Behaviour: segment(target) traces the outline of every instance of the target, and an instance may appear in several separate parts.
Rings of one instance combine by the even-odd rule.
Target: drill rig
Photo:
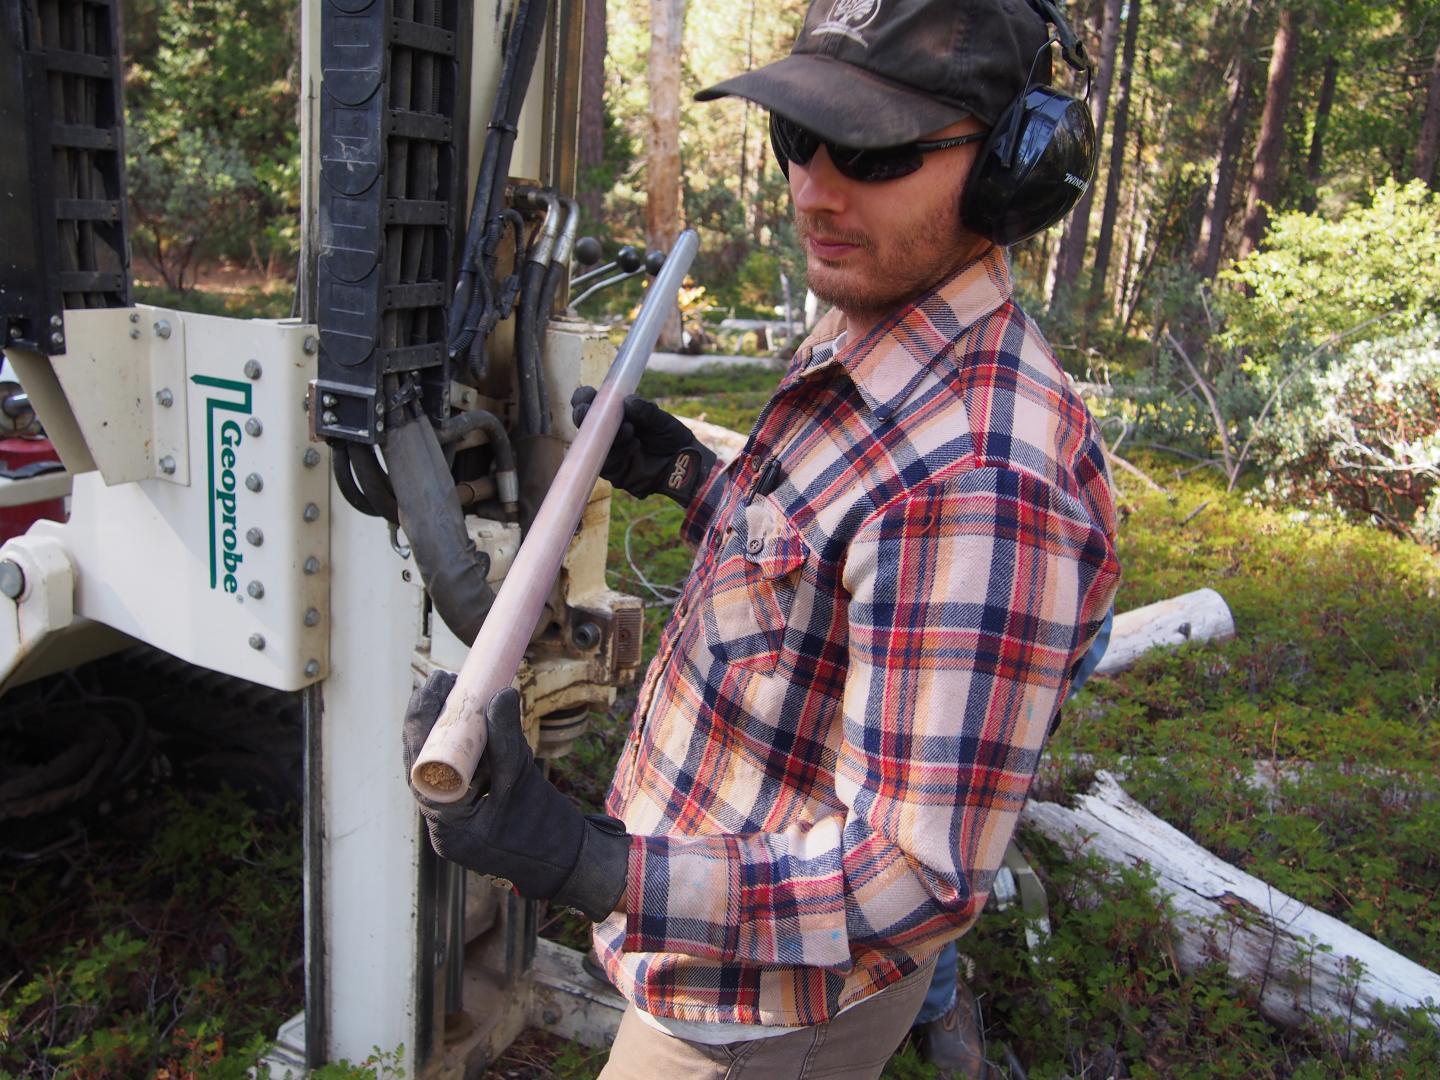
[[[407,1076],[462,1076],[478,1071],[531,1023],[582,1039],[613,1023],[614,1000],[580,971],[579,956],[537,940],[535,905],[433,856],[401,767],[398,725],[413,687],[436,667],[459,668],[572,440],[568,402],[575,386],[599,383],[614,353],[604,330],[564,313],[580,212],[573,198],[583,0],[301,0],[302,257],[296,319],[236,320],[131,303],[117,0],[14,0],[0,13],[0,118],[13,144],[0,163],[0,328],[15,377],[6,410],[33,409],[64,464],[64,474],[0,479],[0,506],[49,499],[69,484],[68,521],[39,520],[0,547],[0,691],[141,641],[196,668],[295,695],[303,717],[305,1010],[284,1027],[272,1062],[298,1069],[398,1048]],[[610,488],[601,482],[590,493],[516,677],[538,758],[558,759],[641,663],[641,602],[605,586]]]

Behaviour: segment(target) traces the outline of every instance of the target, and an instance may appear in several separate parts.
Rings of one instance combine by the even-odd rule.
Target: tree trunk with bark
[[[1285,139],[1284,123],[1293,87],[1300,37],[1301,11],[1295,6],[1282,7],[1273,46],[1264,108],[1247,197],[1246,209],[1238,255],[1242,258],[1257,247],[1266,229],[1269,204],[1273,202],[1279,186],[1279,172]]]
[[[1091,279],[1091,293],[1097,296],[1103,295],[1113,245],[1115,225],[1123,177],[1133,71],[1141,12],[1142,0],[1130,0],[1126,17],[1125,37],[1111,139],[1111,148],[1101,222]]]
[[[1066,224],[1058,254],[1051,303],[1061,300],[1071,291],[1079,280],[1088,239],[1089,220],[1094,188],[1093,183],[1077,203]],[[1122,0],[1104,0],[1100,56],[1090,100],[1095,130],[1097,154],[1103,144],[1108,105],[1117,48]]]
[[[1440,42],[1437,43],[1429,76],[1426,106],[1416,151],[1414,175],[1434,189],[1440,186],[1436,173],[1437,151],[1440,151]]]
[[[647,173],[646,237],[648,246],[669,252],[681,228],[679,137],[681,62],[685,0],[651,0],[651,44],[649,54],[649,78],[650,104]],[[681,346],[680,314],[676,307],[661,332],[657,346],[662,349],[675,350]]]
[[[1307,190],[1302,200],[1302,209],[1307,213],[1313,213],[1318,204],[1318,188],[1322,175],[1325,137],[1333,104],[1339,67],[1338,59],[1333,55],[1326,58],[1319,97],[1317,103],[1306,167]]]
[[[605,57],[608,50],[606,8],[605,0],[588,0],[585,6],[580,78],[580,111],[577,147],[577,169],[579,176],[577,196],[592,222],[598,222],[602,216],[602,202],[604,193],[594,181],[594,173],[604,162],[604,123]]]
[[[1230,71],[1230,90],[1220,149],[1212,179],[1209,202],[1192,265],[1203,280],[1213,279],[1217,273],[1229,218],[1251,99],[1251,60],[1256,6],[1247,5],[1236,52]]]

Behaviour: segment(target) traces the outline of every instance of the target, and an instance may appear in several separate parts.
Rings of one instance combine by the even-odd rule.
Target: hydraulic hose
[[[567,272],[578,233],[580,221],[580,208],[577,200],[561,196],[560,201],[565,213],[564,222],[550,255],[550,264],[547,269],[538,304],[541,320],[548,320],[552,311],[559,285]]]
[[[332,458],[332,466],[337,485],[346,501],[357,511],[368,516],[380,516],[361,490],[353,474],[348,441],[339,439],[331,440]]]
[[[399,524],[404,530],[414,559],[437,612],[455,636],[468,645],[473,642],[496,596],[486,579],[489,571],[489,557],[476,549],[466,529],[463,514],[437,435],[427,418],[419,416],[390,429],[384,454],[398,495]]]
[[[364,502],[374,508],[375,512],[393,525],[399,522],[396,499],[391,481],[377,458],[374,448],[368,444],[356,443],[350,447],[350,461],[363,495]]]
[[[538,297],[545,272],[545,263],[527,260],[521,273],[520,286],[520,305],[517,312],[515,330],[515,359],[517,390],[520,407],[521,429],[526,435],[542,434],[546,430],[543,387],[539,354],[537,323],[540,316],[537,310]]]
[[[545,218],[527,254],[520,282],[520,306],[516,328],[516,367],[523,431],[527,434],[548,433],[551,429],[541,354],[544,327],[549,317],[549,307],[543,303],[545,283],[549,280],[563,225],[567,223],[567,209],[558,195],[547,190],[524,186],[515,193],[515,203],[545,210]]]
[[[512,20],[500,82],[477,177],[462,261],[447,325],[451,356],[478,346],[483,349],[483,333],[476,333],[492,300],[479,304],[480,295],[487,290],[475,280],[478,274],[488,276],[490,270],[485,266],[487,241],[493,219],[501,209],[520,112],[543,36],[548,10],[547,0],[519,0]]]
[[[454,415],[442,422],[437,433],[438,441],[446,448],[473,431],[483,431],[488,438],[494,455],[496,477],[495,484],[507,516],[512,520],[518,520],[518,476],[513,448],[502,421],[494,414],[485,410],[473,410]]]

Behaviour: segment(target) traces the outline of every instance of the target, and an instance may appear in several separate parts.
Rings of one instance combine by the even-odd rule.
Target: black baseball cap
[[[792,53],[781,60],[699,91],[695,100],[706,101],[733,95],[751,100],[831,141],[858,148],[877,148],[915,140],[972,115],[991,128],[1025,88],[1033,63],[1036,83],[1049,82],[1049,51],[1035,60],[1049,38],[1047,22],[1029,0],[812,0]]]

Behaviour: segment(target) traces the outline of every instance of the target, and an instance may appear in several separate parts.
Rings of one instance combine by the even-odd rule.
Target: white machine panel
[[[102,622],[199,666],[290,691],[323,678],[329,661],[329,449],[309,441],[304,402],[313,367],[313,327],[293,322],[237,320],[144,307],[72,311],[66,321],[71,352],[55,362],[68,398],[84,397],[81,364],[93,389],[76,414],[101,471],[75,475],[69,523],[38,522],[28,534],[58,537],[76,569],[75,614]],[[144,477],[122,483],[111,478],[140,471]],[[156,394],[169,391],[167,406]]]

